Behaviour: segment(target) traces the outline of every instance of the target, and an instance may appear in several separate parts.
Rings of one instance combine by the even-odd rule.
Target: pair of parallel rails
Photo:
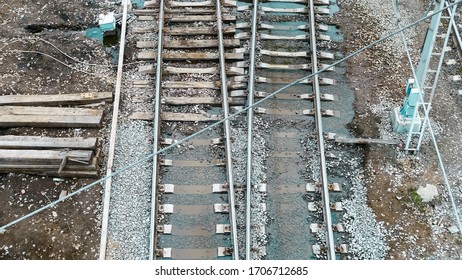
[[[149,259],[239,259],[239,248],[237,220],[233,163],[230,109],[241,109],[246,105],[253,106],[257,99],[272,93],[271,89],[293,81],[296,76],[318,72],[318,59],[334,59],[333,54],[317,50],[317,40],[329,40],[328,36],[319,33],[329,28],[315,22],[318,15],[329,15],[328,0],[270,0],[249,5],[227,0],[215,1],[185,2],[160,0],[146,3],[145,9],[138,12],[144,20],[158,20],[157,41],[139,41],[136,46],[142,49],[137,59],[154,63],[140,67],[140,71],[155,75],[155,99],[152,118],[154,129],[153,152],[157,151],[207,127],[212,123],[225,119],[221,124],[171,149],[153,157],[152,202],[150,230]],[[338,190],[338,185],[328,183],[322,117],[333,115],[333,111],[321,109],[321,101],[333,101],[333,96],[321,93],[320,86],[334,84],[333,80],[315,75],[310,78],[301,80],[297,87],[303,87],[306,93],[283,96],[279,94],[272,99],[272,109],[257,107],[247,111],[248,139],[246,203],[245,252],[246,259],[252,259],[253,252],[263,249],[251,243],[252,230],[264,230],[251,224],[252,206],[251,198],[254,191],[265,191],[271,187],[271,181],[253,185],[252,165],[253,114],[257,113],[279,118],[301,118],[307,121],[300,130],[305,138],[312,137],[309,133],[314,132],[318,151],[316,156],[319,163],[319,183],[306,183],[291,190],[301,196],[309,192],[321,193],[321,202],[309,202],[304,208],[313,211],[317,207],[322,207],[323,221],[308,224],[313,233],[325,230],[326,238],[323,245],[308,246],[311,255],[321,255],[329,259],[335,259],[338,252],[345,252],[345,247],[334,247],[333,230],[342,226],[332,224],[331,209],[339,210],[341,203],[330,204],[329,190]],[[308,106],[299,112],[289,109],[295,103]],[[247,18],[238,16],[246,11],[253,11],[252,19],[246,23]],[[104,258],[106,242],[102,242],[100,258]],[[314,117],[314,125],[309,126],[307,120]],[[290,101],[278,108],[279,101]],[[269,172],[274,167],[268,166]]]

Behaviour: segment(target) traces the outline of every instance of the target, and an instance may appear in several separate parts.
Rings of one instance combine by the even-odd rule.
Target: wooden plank
[[[250,11],[252,7],[252,5],[246,5],[244,6],[245,5],[237,7],[236,11],[241,12]]]
[[[333,95],[331,94],[320,94],[320,97],[322,101],[334,101],[338,99]],[[309,94],[302,94],[298,96],[298,98],[308,100],[314,100],[315,96],[314,92]]]
[[[68,151],[64,150],[30,150],[8,149],[0,149],[0,163],[20,163],[35,164],[33,163],[47,164],[47,163],[59,165],[64,157],[68,157],[68,162],[74,162],[77,160],[83,164],[88,164],[90,161],[94,151],[88,150],[72,150]]]
[[[27,148],[42,149],[65,148],[74,149],[93,149],[96,147],[97,137],[85,138],[80,137],[70,138],[57,138],[37,136],[22,136],[6,135],[4,136],[0,136],[0,149],[23,149]]]
[[[205,21],[216,21],[216,16],[214,15],[165,15],[164,19],[166,23],[167,22],[186,22]],[[222,21],[225,22],[236,21],[236,16],[232,15],[223,15],[222,17]]]
[[[266,50],[262,49],[260,52],[261,54],[270,56],[281,57],[300,57],[307,58],[312,56],[307,52],[288,52],[276,51]]]
[[[178,14],[188,15],[201,14],[206,14],[210,15],[215,13],[216,10],[211,7],[191,7],[186,9],[173,7],[174,8],[165,7],[164,10],[165,14],[171,14],[169,15]],[[149,10],[136,10],[135,9],[134,14],[138,16],[142,15],[147,16],[154,16],[158,17],[159,11],[158,9],[151,9]],[[222,9],[224,13],[229,11]]]
[[[166,8],[165,11],[168,14],[172,14],[193,15],[215,15],[216,11],[216,8],[212,7],[192,7],[190,8],[186,8],[187,10],[183,8]],[[229,11],[222,7],[222,13],[229,13]]]
[[[169,74],[184,74],[188,73],[189,74],[216,74],[220,73],[218,67],[198,68],[188,68],[174,67],[168,66],[163,69],[164,73]]]
[[[222,0],[222,5],[228,7],[237,7],[237,1],[233,0]]]
[[[151,0],[149,1],[145,1],[144,4],[144,8],[147,9],[157,7],[159,4],[160,3],[156,0]]]
[[[205,48],[218,47],[218,40],[171,40],[173,41],[168,41],[164,42],[164,48],[178,49],[185,48]],[[227,48],[232,47],[236,47],[240,46],[240,40],[236,39],[224,39],[223,42],[223,46]]]
[[[226,72],[226,73],[228,76],[237,75],[245,75],[246,73],[245,69],[243,68],[238,67],[234,67],[230,66],[232,67],[227,67]]]
[[[309,39],[309,36],[307,35],[286,36],[283,36],[267,34],[261,33],[260,36],[261,39],[272,40],[305,40]]]
[[[137,45],[136,43],[137,48],[156,48],[157,46],[157,41],[137,41]]]
[[[172,35],[215,35],[219,34],[215,27],[185,27],[183,28],[164,28],[164,32],[167,34]],[[236,32],[236,28],[231,26],[228,26],[223,28],[223,33],[226,34],[233,34]]]
[[[156,20],[156,17],[149,15],[141,15],[143,16],[139,16],[138,19],[140,21],[152,21]]]
[[[103,111],[101,110],[81,108],[71,108],[49,107],[40,107],[18,106],[0,106],[0,116],[7,115],[55,115],[78,116],[97,116],[102,115]]]
[[[321,14],[328,15],[330,14],[330,10],[329,8],[321,7],[314,7],[315,13],[316,14]]]
[[[157,8],[153,9],[144,9],[140,10],[140,9],[133,10],[133,14],[137,16],[154,16],[158,15],[159,11],[159,9]]]
[[[261,23],[259,27],[260,29],[277,30],[307,30],[309,29],[308,25],[289,26],[285,25],[273,25]]]
[[[174,67],[168,66],[164,68],[163,73],[170,74],[217,74],[220,72],[219,71],[218,67],[198,68],[188,68]],[[226,69],[226,73],[228,76],[239,75],[243,75],[246,73],[245,72],[244,68],[233,67],[229,67]]]
[[[82,108],[70,108],[48,107],[37,107],[15,106],[0,106],[0,127],[21,127],[25,126],[32,127],[100,127],[103,114],[103,110],[99,110]]]
[[[219,54],[217,53],[165,53],[163,57],[163,59],[170,60],[186,60],[184,59],[193,60],[215,60],[219,59]],[[244,58],[244,54],[242,53],[225,53],[224,55],[225,59],[243,60]]]
[[[165,104],[174,105],[191,105],[200,104],[221,105],[222,103],[221,98],[217,97],[164,97],[164,100]],[[228,98],[228,103],[231,105],[242,105],[245,103],[243,98]]]
[[[219,59],[219,53],[211,53],[191,52],[189,53],[163,53],[163,60],[215,60]],[[143,51],[138,54],[138,60],[156,60],[156,51]],[[241,60],[244,59],[244,53],[224,53],[225,59]]]
[[[36,174],[48,174],[50,175],[57,174],[57,171],[60,167],[60,165],[54,164],[49,164],[45,165],[41,164],[18,164],[6,163],[4,164],[0,164],[0,173],[9,172],[19,173]],[[98,149],[88,165],[77,164],[73,164],[72,162],[66,164],[59,175],[61,178],[63,175],[78,172],[83,172],[81,174],[85,174],[85,172],[93,173],[97,172],[99,167],[98,162],[100,151]]]
[[[164,112],[161,117],[163,121],[187,121],[200,122],[213,121],[217,121],[221,119],[221,116],[215,115],[200,114],[180,113]]]
[[[236,89],[246,89],[247,87],[247,83],[229,83],[227,84],[228,88],[229,89],[233,90]]]
[[[0,173],[5,171],[9,172],[22,173],[27,173],[27,171],[45,172],[50,171],[58,171],[60,166],[61,165],[53,164],[46,165],[40,164],[0,164]],[[74,165],[69,163],[63,168],[62,172],[71,171],[97,171],[99,167],[95,164],[85,165]]]
[[[84,116],[62,115],[0,115],[0,127],[54,127],[69,128],[78,127],[82,128],[99,127],[101,126],[102,112],[100,116]]]
[[[84,104],[92,103],[102,101],[112,101],[112,92],[86,92],[84,93],[73,93],[69,94],[49,95],[8,95],[0,96],[0,105],[42,105],[46,106],[57,105]]]
[[[199,68],[177,67],[166,66],[163,70],[163,74],[218,74],[219,71],[218,67]],[[228,67],[226,70],[226,74],[229,76],[240,75],[245,75],[245,69],[238,67]],[[143,66],[139,66],[139,72],[146,74],[154,74],[156,70],[154,65],[145,65]]]
[[[42,170],[38,169],[18,168],[2,168],[0,164],[0,173],[12,173],[31,174],[36,175],[49,176],[65,178],[98,178],[99,176],[98,171],[73,171],[63,170],[62,172],[58,172],[58,170]]]
[[[266,3],[267,2],[279,2],[292,3],[296,3],[307,4],[308,2],[308,0],[263,0],[262,2]],[[314,3],[315,3],[319,0],[315,0]]]
[[[157,32],[157,29],[150,27],[134,27],[133,29],[132,27],[132,32],[137,34],[148,33],[152,33]]]
[[[221,98],[217,97],[164,97],[162,101],[166,104],[173,105],[183,105],[202,104],[210,104],[212,105],[221,104]]]
[[[258,68],[268,69],[279,70],[277,69],[290,70],[307,70],[311,69],[311,65],[309,64],[288,65],[276,64],[270,64],[261,62],[256,64]]]
[[[215,7],[215,3],[211,1],[190,2],[183,2],[173,1],[169,1],[168,4],[171,7]]]
[[[138,70],[140,73],[147,74],[154,74],[156,70],[154,65],[141,65],[143,66],[139,66]]]
[[[260,7],[260,8],[263,12],[276,13],[295,13],[306,14],[307,12],[307,8],[303,7],[304,8],[278,8],[264,7]]]
[[[295,94],[279,93],[275,95],[272,96],[276,99],[293,100],[301,100],[299,99],[306,100],[313,100],[315,96],[315,95],[311,93],[309,94]],[[321,100],[324,101],[332,101],[336,100],[335,96],[331,94],[321,94]],[[268,93],[261,91],[256,91],[255,93],[255,97],[258,98],[263,98],[269,96],[269,93]]]
[[[166,88],[203,88],[216,89],[220,89],[220,82],[205,82],[185,81],[165,81],[163,87]]]
[[[216,5],[215,1],[200,1],[196,2],[190,1],[191,2],[168,1],[168,6],[173,8],[174,7],[216,7]],[[236,1],[226,0],[223,1],[222,2],[222,6],[230,7],[234,7],[238,6]]]
[[[136,88],[153,88],[154,82],[155,81],[147,80],[136,80],[132,81],[132,86]]]
[[[283,84],[288,84],[293,82],[297,79],[296,77],[292,78],[275,78],[257,77],[256,80],[257,82],[264,83]],[[319,81],[320,85],[330,85],[335,84],[335,80],[328,78],[320,78]],[[310,84],[312,83],[311,79],[305,79],[298,83],[303,84]]]
[[[272,78],[260,77],[256,77],[256,81],[262,83],[284,84],[288,84],[294,82],[295,79],[296,81],[296,78]],[[305,79],[301,81],[300,84],[307,84],[311,83],[311,80],[307,79]]]

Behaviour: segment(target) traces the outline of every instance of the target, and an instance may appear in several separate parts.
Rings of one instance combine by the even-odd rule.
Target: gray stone
[[[459,228],[456,226],[450,226],[452,227],[448,227],[448,231],[452,234],[458,233],[459,232]]]
[[[424,187],[419,187],[417,191],[417,192],[420,196],[421,197],[423,202],[429,202],[431,201],[439,195],[438,190],[436,186],[430,184],[426,184],[426,186]]]

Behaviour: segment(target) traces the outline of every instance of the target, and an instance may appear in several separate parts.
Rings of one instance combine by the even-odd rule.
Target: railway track
[[[333,229],[344,230],[340,224],[333,225],[331,211],[342,211],[341,202],[330,203],[330,191],[340,191],[339,185],[330,183],[333,179],[327,175],[322,117],[335,117],[335,111],[321,108],[321,101],[329,102],[334,100],[334,96],[322,93],[320,86],[332,86],[335,81],[323,75],[302,81],[285,92],[276,95],[255,109],[255,113],[273,128],[266,135],[269,152],[267,159],[267,182],[253,180],[252,148],[254,112],[249,111],[248,117],[249,133],[248,137],[247,194],[247,212],[246,253],[247,259],[258,259],[263,255],[269,259],[292,259],[321,258],[336,259],[336,253],[346,252],[347,248],[345,244],[335,245]],[[322,33],[329,27],[317,23],[315,19],[329,14],[328,1],[287,1],[253,2],[259,8],[254,10],[251,45],[251,51],[256,54],[251,55],[249,85],[249,104],[253,104],[253,98],[264,98],[284,85],[318,71],[318,65],[324,60],[334,59],[333,54],[317,49],[318,41],[327,41],[331,39]],[[256,219],[251,218],[264,208],[273,219],[269,226],[255,224]],[[251,236],[269,234],[271,238],[265,247],[258,246]],[[262,205],[253,205],[251,199],[259,192],[265,192],[266,203]],[[317,149],[310,153],[306,148],[311,134],[317,142]],[[308,233],[318,234],[318,242]],[[313,182],[306,182],[309,177]]]
[[[154,152],[164,145],[168,145],[206,127],[208,123],[227,117],[229,113],[228,89],[245,87],[239,74],[242,70],[237,66],[243,57],[239,41],[229,32],[225,34],[223,25],[235,22],[235,15],[222,11],[235,9],[235,3],[224,1],[224,9],[219,2],[209,1],[191,2],[159,1],[159,17],[158,46],[156,56],[156,104],[154,120]],[[214,129],[174,149],[160,155],[154,159],[152,216],[151,229],[150,259],[168,258],[179,259],[220,259],[239,258],[232,251],[237,248],[233,194],[233,176],[231,160],[230,135],[229,120],[222,126]],[[149,53],[141,53],[140,57],[150,57]]]
[[[335,96],[321,93],[320,86],[331,86],[335,82],[323,74],[303,81],[248,112],[246,121],[242,117],[238,120],[243,127],[233,127],[233,121],[229,120],[154,157],[151,164],[142,167],[152,169],[150,186],[143,185],[139,195],[145,197],[146,191],[151,193],[149,219],[144,215],[137,218],[141,243],[148,241],[147,251],[150,259],[277,259],[336,258],[336,252],[346,249],[345,245],[335,246],[333,229],[342,229],[341,225],[332,225],[331,209],[341,211],[341,203],[330,203],[330,190],[339,191],[338,184],[329,184],[334,180],[327,175],[322,117],[335,117],[335,111],[321,108],[321,101],[332,102]],[[136,42],[138,61],[143,62],[138,71],[150,78],[132,81],[132,88],[142,88],[148,97],[135,97],[139,100],[152,100],[153,107],[145,112],[135,112],[130,115],[130,121],[141,121],[144,134],[148,124],[152,129],[152,151],[157,151],[208,127],[212,123],[228,117],[231,109],[239,110],[296,79],[317,71],[320,61],[334,58],[333,54],[316,48],[318,41],[329,41],[329,36],[322,34],[329,28],[313,19],[329,14],[328,0],[297,0],[253,2],[257,9],[243,2],[225,1],[161,1],[147,2],[146,9],[135,11],[141,21],[156,22],[155,27],[138,27],[130,30],[135,33],[151,32],[157,36],[145,36]],[[232,154],[236,149],[236,132],[244,128],[248,129],[247,156]],[[121,241],[115,242],[112,236],[109,247],[117,251]],[[248,200],[236,206],[235,195]],[[254,143],[259,141],[269,153],[265,154]],[[246,217],[238,223],[237,219],[244,211]],[[270,214],[272,222],[268,226],[266,212]],[[242,171],[241,166],[247,163],[247,170]],[[102,240],[102,248],[108,246]]]

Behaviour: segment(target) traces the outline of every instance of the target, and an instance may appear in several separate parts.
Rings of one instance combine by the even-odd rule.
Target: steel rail
[[[123,12],[121,34],[119,51],[116,87],[114,97],[110,139],[108,159],[107,161],[105,185],[104,190],[103,207],[101,231],[99,256],[99,260],[105,260],[106,256],[108,223],[109,215],[110,201],[112,181],[112,173],[114,158],[117,127],[119,108],[123,69],[123,64],[125,44],[126,30],[127,23],[128,3],[127,5],[128,0],[123,0]]]
[[[238,245],[236,216],[233,171],[233,165],[231,151],[230,128],[228,95],[227,82],[225,59],[224,55],[223,32],[221,0],[217,0],[216,9],[217,25],[219,42],[218,46],[219,50],[220,74],[221,78],[222,104],[225,121],[224,123],[225,137],[225,148],[227,164],[226,168],[228,181],[228,192],[230,208],[230,221],[232,230],[233,248],[233,260],[239,260],[239,254]]]
[[[164,16],[164,0],[160,0],[158,27],[158,39],[156,67],[155,104],[154,129],[153,149],[154,153],[158,153],[159,145],[160,119],[160,115],[161,103],[160,99],[161,94],[162,66],[163,36]],[[157,204],[157,179],[159,171],[158,160],[158,154],[153,157],[153,171],[152,178],[151,201],[150,233],[149,254],[149,260],[154,260],[156,256],[157,228],[156,230]]]
[[[318,142],[318,150],[320,162],[320,169],[322,189],[322,198],[324,206],[324,210],[323,212],[326,229],[326,241],[328,253],[328,259],[332,260],[336,260],[335,253],[332,223],[332,218],[330,208],[329,191],[328,187],[326,163],[323,130],[321,108],[321,95],[320,91],[317,61],[317,55],[316,38],[315,25],[314,0],[309,0],[310,10],[309,20],[310,24],[310,39],[312,66],[312,71],[314,74],[312,78],[313,82],[313,89],[315,96],[314,102],[315,112],[315,119]]]
[[[248,120],[247,121],[248,128],[247,151],[247,159],[246,182],[246,259],[249,260],[251,259],[250,253],[251,245],[251,211],[252,169],[252,145],[253,115],[254,111],[251,108],[247,113]],[[249,74],[248,95],[248,106],[253,106],[254,101],[255,79],[255,60],[256,44],[257,22],[258,4],[258,0],[254,0],[253,5],[252,28],[250,56]]]

